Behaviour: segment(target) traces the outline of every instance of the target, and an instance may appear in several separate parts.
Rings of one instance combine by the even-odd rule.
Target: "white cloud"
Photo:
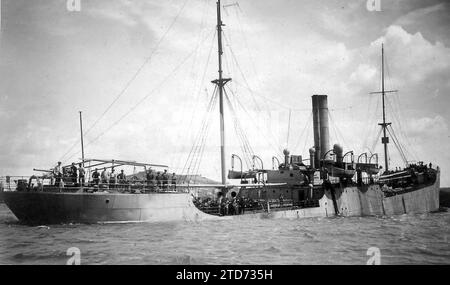
[[[387,60],[387,65],[390,69],[390,74],[394,83],[399,87],[404,86],[403,82],[414,83],[424,83],[429,77],[438,73],[444,74],[450,72],[450,49],[439,42],[433,44],[426,40],[419,31],[414,34],[410,34],[404,30],[401,26],[393,25],[387,28],[385,35],[371,43],[372,47],[379,47],[383,42],[385,45],[385,52]]]
[[[422,21],[426,17],[430,17],[430,14],[432,14],[436,12],[441,11],[445,9],[445,3],[440,3],[435,5],[422,8],[414,10],[403,16],[398,19],[395,24],[398,25],[402,26],[409,25]]]

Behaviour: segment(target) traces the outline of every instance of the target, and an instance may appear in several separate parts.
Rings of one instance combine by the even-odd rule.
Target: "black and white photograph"
[[[0,265],[165,265],[178,268],[164,278],[169,282],[193,280],[203,283],[219,280],[279,280],[282,274],[271,266],[288,265],[450,265],[450,2],[445,0],[0,0]]]

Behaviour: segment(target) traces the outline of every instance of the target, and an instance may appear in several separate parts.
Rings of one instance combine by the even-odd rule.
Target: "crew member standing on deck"
[[[109,178],[109,174],[106,169],[106,167],[105,167],[101,174],[101,183],[104,184],[108,184]]]
[[[159,190],[161,187],[161,178],[162,180],[160,173],[161,172],[157,172],[156,179],[157,189]]]
[[[110,189],[111,189],[115,188],[116,180],[116,175],[115,170],[113,167],[110,175],[109,178]]]
[[[78,170],[79,178],[79,182],[80,186],[84,186],[85,182],[85,170],[82,163],[80,163],[79,166]]]
[[[146,176],[147,184],[150,190],[153,191],[154,189],[154,175],[152,170],[151,168],[147,171]]]
[[[162,177],[163,189],[166,190],[167,190],[168,183],[169,177],[167,171],[167,169],[165,169],[163,175],[162,173]]]
[[[122,169],[120,174],[118,174],[117,179],[118,179],[118,183],[121,184],[118,186],[124,187],[126,183],[126,176],[123,169]]]
[[[61,162],[58,162],[57,166],[53,169],[53,173],[55,178],[55,186],[58,187],[59,187],[61,182],[62,174]]]
[[[173,190],[176,190],[176,182],[177,180],[176,175],[177,174],[173,173],[171,179],[171,183]]]
[[[97,167],[93,173],[92,172],[93,184],[98,186],[100,181],[100,172],[99,174]]]
[[[78,170],[76,166],[75,167],[75,163],[72,163],[71,167],[70,168],[70,173],[71,181],[74,185],[74,187],[77,182],[77,170]]]

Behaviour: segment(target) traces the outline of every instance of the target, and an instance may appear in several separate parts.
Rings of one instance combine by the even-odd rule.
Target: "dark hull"
[[[123,194],[101,193],[97,194],[79,193],[58,193],[36,192],[14,192],[4,192],[4,196],[5,202],[9,208],[21,222],[34,225],[39,224],[84,223],[133,222],[155,222],[186,221],[205,218],[205,214],[201,212],[193,205],[191,195],[186,193],[162,193],[140,194]]]

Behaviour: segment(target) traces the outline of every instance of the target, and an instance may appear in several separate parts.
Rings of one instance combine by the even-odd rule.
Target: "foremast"
[[[221,181],[224,186],[226,183],[226,171],[225,148],[225,133],[224,110],[224,102],[223,97],[224,91],[224,87],[227,82],[231,81],[231,78],[223,78],[222,61],[223,50],[222,45],[222,26],[224,26],[221,19],[221,1],[217,0],[217,24],[218,46],[218,68],[219,78],[211,82],[216,84],[218,89],[219,95],[219,100],[220,122],[220,137],[221,159]]]

